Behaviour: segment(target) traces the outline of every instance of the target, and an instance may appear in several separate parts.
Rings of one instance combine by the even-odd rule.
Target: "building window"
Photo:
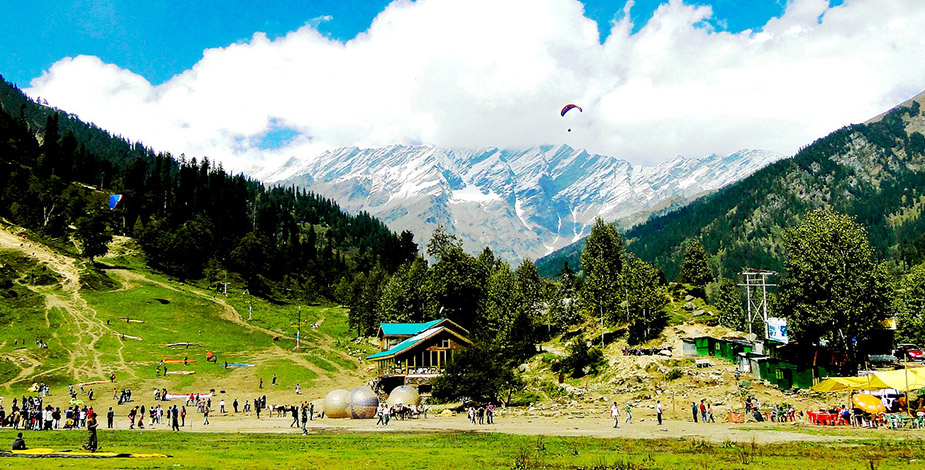
[[[450,346],[450,340],[448,339],[443,339],[442,341],[441,339],[440,346],[442,348],[449,348]]]

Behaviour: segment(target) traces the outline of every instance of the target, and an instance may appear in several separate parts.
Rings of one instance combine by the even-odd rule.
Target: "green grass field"
[[[772,445],[737,443],[710,444],[695,440],[678,439],[649,441],[579,437],[543,437],[482,433],[451,432],[445,433],[330,433],[302,435],[298,434],[228,434],[114,431],[100,433],[101,450],[132,453],[166,453],[172,457],[159,459],[43,459],[1,458],[0,464],[20,468],[305,468],[346,469],[350,468],[455,469],[503,468],[524,469],[538,468],[557,469],[789,469],[921,469],[925,458],[925,445],[921,440],[899,441],[857,441],[844,444],[793,443]],[[78,449],[87,433],[79,431],[26,432],[29,447],[49,447],[57,449]],[[0,432],[0,442],[11,442],[15,433],[6,429]]]

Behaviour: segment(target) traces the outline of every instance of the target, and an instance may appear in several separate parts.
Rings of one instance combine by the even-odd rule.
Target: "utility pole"
[[[768,284],[768,276],[778,276],[777,272],[766,270],[758,270],[748,269],[740,274],[745,277],[745,283],[737,285],[746,287],[747,303],[747,309],[749,333],[752,333],[753,323],[756,318],[761,317],[765,325],[764,332],[764,340],[769,338],[767,327],[768,320],[767,307],[767,287],[775,287],[777,284]],[[760,288],[760,302],[758,302],[758,291],[753,299],[752,293],[752,289],[757,289]]]
[[[298,349],[300,345],[300,338],[301,316],[301,304],[298,309],[298,320],[297,327],[296,344],[296,348]]]

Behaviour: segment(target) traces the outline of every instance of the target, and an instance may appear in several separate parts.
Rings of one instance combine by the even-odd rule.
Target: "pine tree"
[[[602,219],[597,218],[586,241],[585,246],[581,254],[581,263],[584,276],[584,281],[581,292],[581,300],[592,317],[599,317],[613,320],[620,315],[618,291],[623,263],[623,252],[624,248],[622,239],[614,225],[604,223]]]
[[[714,279],[713,274],[708,265],[708,256],[704,248],[698,239],[690,239],[687,243],[680,271],[681,281],[699,287],[704,287]]]

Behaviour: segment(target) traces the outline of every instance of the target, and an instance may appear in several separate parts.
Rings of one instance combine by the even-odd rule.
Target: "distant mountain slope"
[[[714,155],[700,159],[677,158],[653,167],[637,167],[617,158],[589,153],[563,145],[514,150],[488,149],[451,149],[397,145],[378,149],[340,148],[306,160],[292,159],[279,168],[254,170],[250,175],[268,182],[297,185],[336,200],[347,210],[353,212],[365,211],[386,221],[393,230],[411,230],[419,240],[427,240],[438,225],[443,225],[462,239],[467,250],[476,251],[487,245],[508,261],[518,261],[525,257],[535,258],[583,238],[596,216],[613,220],[656,208],[664,200],[677,197],[686,198],[719,188],[783,157],[779,154],[758,150],[745,150],[725,156]]]
[[[782,270],[781,235],[783,230],[798,223],[805,212],[821,207],[829,207],[854,216],[866,227],[879,257],[899,263],[919,261],[925,254],[925,218],[920,217],[925,204],[925,138],[920,131],[925,128],[925,116],[920,111],[925,97],[923,93],[876,119],[840,129],[804,148],[792,158],[774,163],[756,172],[751,176],[671,213],[653,219],[626,231],[628,249],[647,261],[656,262],[671,279],[676,274],[684,241],[692,237],[700,237],[704,246],[713,256],[713,264],[726,276],[733,276],[745,266]],[[572,268],[577,270],[575,248],[541,260],[538,264],[558,268],[568,259]]]

